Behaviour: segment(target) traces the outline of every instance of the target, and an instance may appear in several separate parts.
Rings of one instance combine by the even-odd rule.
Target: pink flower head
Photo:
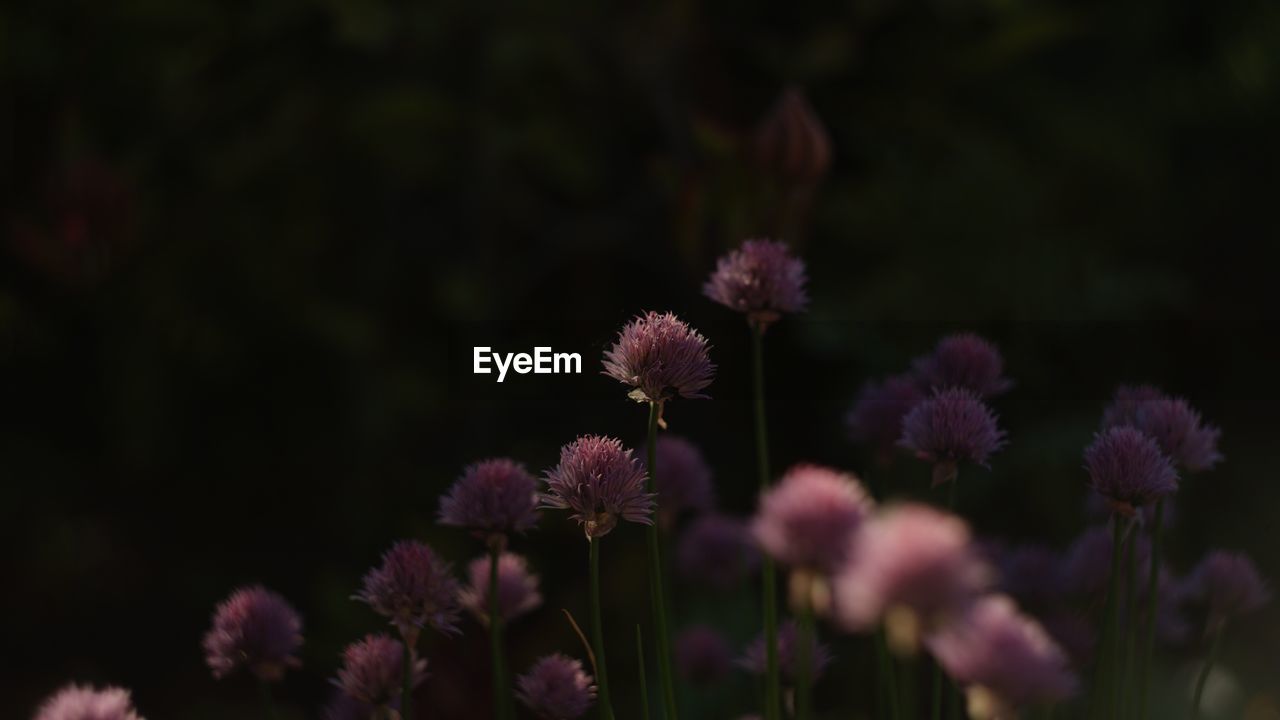
[[[572,518],[581,524],[588,538],[602,538],[613,529],[619,518],[642,524],[651,524],[655,496],[645,491],[646,475],[642,466],[618,440],[602,436],[583,436],[561,448],[560,463],[545,474],[546,490],[543,496],[543,507],[570,510]]]
[[[34,720],[144,720],[134,709],[129,690],[109,686],[99,691],[91,687],[72,684],[62,688],[43,702],[37,711]]]
[[[296,612],[283,597],[261,586],[238,588],[215,609],[211,628],[204,637],[203,644],[207,663],[216,678],[222,678],[242,667],[261,679],[274,682],[280,680],[287,668],[298,667],[300,663],[296,655],[303,642],[301,620]]]
[[[971,390],[953,387],[935,392],[933,396],[917,404],[903,419],[903,433],[899,445],[914,452],[920,459],[934,463],[933,485],[955,480],[958,462],[967,461],[986,467],[989,456],[1005,445],[1005,433],[999,429],[995,415]]]
[[[658,437],[655,447],[656,471],[654,475],[659,521],[666,527],[671,527],[681,513],[687,511],[704,512],[711,509],[715,502],[711,471],[698,447],[682,437],[663,434]]]
[[[800,312],[806,307],[808,300],[805,287],[807,281],[804,262],[791,256],[785,243],[766,240],[747,240],[737,249],[720,258],[714,271],[702,290],[708,298],[731,309],[745,313],[752,322],[765,326],[779,318],[782,314]]]
[[[845,559],[850,539],[872,508],[873,501],[855,476],[825,467],[801,464],[794,467],[785,474],[777,486],[764,492],[752,528],[754,537],[763,550],[781,562],[795,568],[827,573],[833,570]]]
[[[445,634],[457,634],[459,584],[452,574],[452,565],[444,561],[428,546],[418,541],[405,540],[396,543],[383,555],[381,565],[370,570],[364,578],[362,590],[354,598],[366,603],[377,613],[388,618],[410,645],[415,645],[421,629],[428,627]]]
[[[1012,386],[1012,382],[1003,376],[1003,359],[995,345],[972,333],[963,333],[944,337],[938,344],[932,354],[918,359],[914,364],[915,370],[924,386],[931,389],[962,388],[970,391],[979,398],[990,398],[1004,393]]]
[[[387,706],[398,701],[402,693],[404,669],[403,647],[400,642],[388,635],[368,635],[361,640],[348,645],[343,651],[342,664],[334,684],[352,699],[378,707]],[[426,660],[419,660],[414,652],[411,656],[413,662],[412,687],[419,685],[426,677]]]
[[[1131,427],[1115,427],[1097,434],[1093,442],[1085,451],[1085,464],[1092,488],[1109,501],[1115,511],[1130,517],[1136,510],[1172,493],[1177,490],[1177,473],[1154,440],[1140,431]]]
[[[1246,555],[1221,551],[1214,551],[1209,553],[1188,576],[1184,590],[1185,597],[1204,606],[1208,612],[1208,626],[1211,632],[1233,617],[1253,612],[1267,603],[1272,595],[1252,562]]]
[[[778,626],[777,639],[777,651],[778,663],[781,673],[787,680],[794,681],[799,675],[799,639],[798,626],[794,620],[786,620]],[[764,633],[760,633],[746,648],[743,656],[736,661],[738,665],[754,675],[763,675],[766,671],[766,649]],[[814,641],[809,666],[811,675],[815,680],[832,661],[832,656],[827,646]]]
[[[714,513],[701,516],[692,521],[684,531],[677,547],[677,562],[680,573],[689,581],[703,584],[719,590],[729,590],[741,583],[759,565],[759,555],[746,522],[740,519]]]
[[[483,460],[468,467],[440,501],[439,520],[441,524],[467,528],[483,534],[523,532],[535,526],[538,520],[537,505],[538,500],[537,479],[521,464],[506,458]]]
[[[882,459],[888,459],[902,436],[903,418],[926,397],[913,377],[905,375],[888,377],[883,383],[867,383],[860,391],[846,419],[850,437],[856,442],[867,445],[874,449]]]
[[[539,578],[529,571],[526,559],[519,555],[504,552],[499,556],[498,569],[498,601],[501,618],[504,623],[532,611],[542,604],[542,598],[539,591]],[[460,592],[461,604],[476,616],[483,624],[488,625],[490,620],[490,599],[491,559],[486,555],[472,561],[468,567],[470,585]]]
[[[702,391],[711,384],[716,369],[709,359],[707,339],[671,313],[661,314],[649,312],[632,320],[620,331],[617,341],[604,355],[604,374],[632,387],[629,397],[639,402],[662,403],[677,396],[687,398],[707,398]]]
[[[539,659],[528,672],[518,678],[516,682],[516,695],[536,716],[545,720],[575,720],[584,715],[596,699],[596,687],[591,676],[584,670],[581,662],[559,654],[552,654]]]
[[[704,686],[716,684],[728,675],[732,665],[732,652],[723,635],[708,625],[692,625],[681,631],[674,640],[675,663],[681,676],[693,684]]]

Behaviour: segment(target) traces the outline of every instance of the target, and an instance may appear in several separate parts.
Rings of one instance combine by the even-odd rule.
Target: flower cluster
[[[377,613],[387,618],[410,645],[415,645],[420,631],[426,627],[449,635],[458,632],[456,624],[459,611],[459,586],[452,573],[452,565],[442,560],[430,547],[418,541],[407,540],[396,543],[384,554],[380,566],[370,570],[364,579],[362,588],[355,598],[366,603]]]
[[[654,501],[653,495],[645,491],[646,474],[641,464],[619,440],[601,436],[584,436],[561,448],[559,464],[547,471],[545,478],[546,489],[542,503],[545,508],[571,511],[571,517],[579,522],[588,538],[598,538],[607,535],[620,519],[643,524],[651,524]]]
[[[538,520],[537,506],[538,502],[537,479],[526,470],[524,466],[510,459],[500,458],[481,461],[468,467],[440,502],[439,519],[441,524],[467,528],[482,534],[522,533],[534,527]]]
[[[620,331],[617,341],[604,355],[604,373],[633,389],[628,396],[639,402],[662,403],[677,396],[687,398],[707,398],[702,391],[711,384],[716,369],[709,359],[709,346],[705,338],[671,313],[661,314],[650,312],[635,318]]]

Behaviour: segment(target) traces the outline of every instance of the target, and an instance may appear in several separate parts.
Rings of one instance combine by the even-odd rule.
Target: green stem
[[[1119,687],[1123,689],[1130,689],[1133,676],[1133,667],[1138,632],[1137,609],[1137,569],[1136,550],[1138,535],[1136,528],[1130,533],[1126,555],[1126,603],[1124,617],[1125,623],[1123,636],[1125,643],[1122,680]],[[1122,717],[1129,715],[1133,698],[1131,694],[1121,696],[1119,712]]]
[[[1214,632],[1208,657],[1197,679],[1192,705],[1192,720],[1198,720],[1201,716],[1201,698],[1211,670],[1217,659],[1221,646],[1225,623],[1220,623]]]
[[[400,715],[403,720],[412,720],[412,682],[414,669],[413,664],[412,650],[407,639],[402,637],[402,647],[403,651],[402,658],[402,688],[400,704]]]
[[[1104,609],[1103,631],[1100,635],[1099,658],[1095,671],[1095,706],[1105,708],[1103,717],[1115,718],[1115,694],[1119,689],[1119,684],[1108,676],[1113,673],[1116,666],[1117,654],[1116,630],[1118,601],[1125,524],[1119,516],[1113,516],[1113,541],[1109,580]]]
[[[807,599],[810,595],[810,589],[806,588],[805,599],[800,610],[797,643],[795,658],[797,671],[796,706],[796,720],[808,720],[812,715],[812,692],[814,669],[812,665],[813,652],[816,641],[816,635],[813,610]]]
[[[610,697],[602,624],[599,579],[599,538],[589,538],[590,594],[593,652],[595,656],[600,715],[603,720],[613,720],[613,712]]]
[[[1161,499],[1156,502],[1150,541],[1150,564],[1146,597],[1147,603],[1142,650],[1139,685],[1138,711],[1137,716],[1138,720],[1145,720],[1148,716],[1148,703],[1151,669],[1154,657],[1154,643],[1157,609],[1157,600],[1164,501]]]
[[[490,551],[489,596],[489,621],[494,713],[495,719],[500,720],[510,717],[510,711],[508,707],[507,678],[503,638],[504,621],[502,617],[499,597],[499,567],[500,551],[494,546]]]
[[[931,714],[932,720],[941,720],[944,713],[943,701],[944,689],[943,671],[941,665],[935,661],[933,667],[932,707]],[[954,512],[956,507],[958,478],[953,478],[948,484],[947,496],[948,500],[948,510]]]
[[[781,720],[781,694],[780,672],[777,648],[777,572],[773,559],[765,553],[762,566],[763,599],[766,659],[764,720]],[[762,492],[770,486],[771,480],[766,421],[763,346],[763,327],[758,323],[751,322],[754,414],[759,485]]]
[[[641,628],[638,623],[636,626],[636,641],[638,664],[638,678],[642,712],[642,718],[646,720],[650,719],[649,701],[645,671],[645,658],[644,654]]]
[[[890,719],[895,720],[901,720],[902,716],[900,707],[896,675],[894,669],[894,662],[888,650],[887,639],[883,626],[877,630],[875,642],[880,677],[878,681],[887,696],[890,710]]]
[[[259,686],[265,710],[266,717],[270,720],[276,720],[277,714],[275,709],[269,681],[259,678]]]
[[[659,531],[656,521],[646,527],[646,537],[650,566],[649,570],[650,580],[649,585],[658,659],[659,677],[667,720],[677,720],[678,714],[675,695],[670,652],[670,638],[668,630],[665,593],[663,589],[663,578]],[[656,492],[656,444],[660,407],[659,403],[650,403],[647,454],[648,467],[647,490],[651,493]]]

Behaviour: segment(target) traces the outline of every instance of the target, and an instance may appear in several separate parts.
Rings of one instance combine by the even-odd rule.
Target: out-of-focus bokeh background
[[[615,6],[586,2],[10,2],[0,7],[0,522],[2,552],[0,717],[26,717],[38,699],[69,679],[128,685],[147,718],[243,717],[257,698],[248,681],[210,679],[198,645],[213,605],[237,584],[260,581],[289,596],[306,618],[305,666],[280,689],[291,717],[316,717],[342,645],[382,623],[350,598],[363,572],[395,538],[422,537],[461,565],[481,550],[466,534],[433,527],[438,496],[469,461],[509,454],[541,472],[576,433],[603,432],[640,444],[646,418],[597,362],[623,321],[641,309],[674,310],[710,337],[720,370],[709,401],[672,403],[671,427],[705,447],[725,509],[745,514],[754,504],[744,322],[699,295],[715,257],[749,235],[784,234],[811,267],[812,310],[770,330],[767,348],[775,465],[807,459],[852,468],[899,495],[924,493],[929,470],[905,457],[885,471],[846,439],[842,417],[861,382],[902,369],[946,331],[976,330],[1000,344],[1017,387],[995,403],[1012,442],[987,471],[962,474],[962,509],[983,534],[1064,546],[1085,527],[1082,451],[1115,384],[1142,380],[1186,396],[1223,430],[1224,465],[1183,485],[1171,556],[1185,570],[1210,546],[1247,550],[1279,581],[1274,251],[1280,108],[1280,5],[1261,2],[1073,2],[1014,0],[837,3],[659,2]],[[564,515],[548,514],[537,532],[515,543],[544,577],[545,608],[512,627],[515,668],[550,650],[581,653],[558,608],[584,615],[585,545]],[[797,181],[761,159],[753,138],[783,89],[802,86],[830,141],[829,171]],[[462,641],[429,643],[433,674],[418,703],[439,718],[484,717],[487,654],[483,636],[472,621]],[[645,619],[640,533],[624,527],[605,546],[616,693],[629,693],[631,624]],[[1254,710],[1277,702],[1280,613],[1271,608],[1228,642],[1225,661]],[[540,344],[584,355],[583,375],[493,377],[470,374],[474,344],[516,353]],[[756,633],[750,592],[730,601],[685,593],[676,602],[681,618],[714,614],[737,643]],[[722,717],[750,709],[750,685],[723,695]],[[851,657],[832,672],[853,677],[865,661],[857,644],[837,646]],[[1166,661],[1169,695],[1189,654]]]

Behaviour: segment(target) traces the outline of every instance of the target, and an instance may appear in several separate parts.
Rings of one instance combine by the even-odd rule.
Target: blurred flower
[[[574,720],[585,714],[595,700],[596,690],[592,677],[586,673],[580,661],[557,653],[540,658],[528,672],[518,678],[516,682],[516,695],[535,715],[546,720]]]
[[[876,451],[882,460],[888,460],[902,435],[903,419],[925,396],[914,379],[906,374],[887,378],[883,383],[868,382],[861,389],[846,419],[850,437],[856,442],[868,445]]]
[[[753,147],[753,153],[756,163],[771,176],[786,184],[811,187],[823,178],[831,163],[832,151],[830,139],[821,121],[801,90],[790,86],[781,95],[756,130]]]
[[[523,532],[535,526],[538,520],[537,506],[538,498],[536,478],[528,472],[522,464],[506,458],[484,460],[469,466],[440,501],[439,520],[440,524],[469,528],[482,534]]]
[[[1085,465],[1093,488],[1108,501],[1116,512],[1131,517],[1137,508],[1145,506],[1177,490],[1177,474],[1167,458],[1152,439],[1140,431],[1130,427],[1115,427],[1097,434],[1093,442],[1085,451]]]
[[[777,642],[778,665],[781,673],[788,681],[795,681],[799,672],[797,648],[798,640],[798,626],[794,620],[787,620],[778,625]],[[737,660],[738,665],[754,675],[764,675],[766,667],[766,654],[765,639],[762,633],[747,646],[742,657]],[[810,671],[813,679],[817,679],[833,659],[826,645],[814,641],[810,663]]]
[[[1039,624],[1018,612],[1013,602],[1005,596],[991,595],[975,603],[959,622],[949,624],[926,641],[931,652],[949,675],[959,684],[966,686],[970,715],[977,719],[1016,717],[1018,708],[1035,703],[1062,701],[1074,694],[1077,682],[1065,655]]]
[[[1045,613],[1040,619],[1043,626],[1056,643],[1066,652],[1075,667],[1086,667],[1092,660],[1097,642],[1097,624],[1085,614],[1061,607]]]
[[[993,572],[972,542],[969,529],[961,519],[920,504],[907,504],[889,508],[866,522],[853,540],[850,559],[835,578],[835,614],[842,625],[852,631],[868,631],[883,622],[892,649],[899,655],[913,654],[924,634],[962,612],[994,581]]]
[[[458,602],[459,586],[452,574],[452,565],[444,561],[428,546],[418,541],[405,540],[396,543],[383,555],[381,565],[370,570],[364,578],[362,590],[354,598],[368,604],[375,612],[388,618],[410,645],[416,645],[420,629],[429,627],[446,634],[457,634]]]
[[[711,480],[711,471],[698,447],[684,438],[668,435],[659,435],[655,445],[657,471],[654,476],[659,521],[665,528],[673,526],[678,516],[686,510],[701,512],[709,511],[714,504],[714,493]]]
[[[1042,608],[1055,604],[1061,599],[1062,561],[1057,552],[1043,546],[1031,544],[1012,547],[995,555],[994,559],[998,572],[1000,589],[1018,601],[1023,607]]]
[[[801,464],[790,469],[776,486],[762,493],[758,512],[752,524],[753,535],[763,550],[779,561],[792,567],[824,574],[833,570],[845,559],[850,539],[872,507],[873,501],[855,476],[824,467]]]
[[[1223,459],[1217,448],[1221,432],[1218,428],[1204,424],[1199,413],[1184,399],[1169,397],[1153,386],[1121,386],[1116,391],[1111,404],[1103,412],[1102,430],[1126,426],[1133,427],[1152,437],[1163,451],[1172,461],[1181,465],[1190,473],[1210,469]]]
[[[1139,409],[1148,402],[1165,399],[1164,393],[1154,386],[1149,385],[1127,386],[1119,386],[1115,391],[1111,404],[1104,409],[1101,429],[1106,430],[1114,427],[1131,426],[1136,426]]]
[[[130,691],[112,686],[97,690],[89,686],[81,686],[72,684],[64,687],[44,701],[36,712],[34,720],[143,720],[133,707]]]
[[[637,401],[661,403],[676,396],[688,398],[707,398],[702,392],[713,380],[715,369],[709,358],[707,340],[673,314],[649,312],[635,318],[622,329],[615,344],[604,356],[604,374],[634,388],[628,396]]]
[[[1208,628],[1211,633],[1219,628],[1230,618],[1255,611],[1270,600],[1271,594],[1252,561],[1246,555],[1222,551],[1213,551],[1208,554],[1188,576],[1184,590],[1185,596],[1191,601],[1204,606],[1208,613]]]
[[[505,552],[499,556],[498,569],[498,599],[501,618],[504,623],[529,612],[541,605],[542,597],[539,592],[539,577],[530,572],[525,557]],[[491,560],[487,555],[472,560],[468,568],[470,584],[460,592],[461,605],[470,611],[485,625],[489,624],[489,603]]]
[[[1090,528],[1081,533],[1068,549],[1063,561],[1061,586],[1064,590],[1093,604],[1100,603],[1106,592],[1110,577],[1113,545],[1113,529],[1104,525]],[[1122,550],[1122,558],[1127,557],[1128,543],[1135,542],[1135,562],[1139,568],[1149,567],[1150,541],[1144,533],[1131,531]]]
[[[915,371],[925,388],[936,390],[951,388],[962,388],[970,391],[979,398],[989,398],[1004,393],[1012,386],[1012,382],[1003,376],[1003,358],[994,345],[975,334],[964,333],[944,337],[938,344],[932,354],[917,359],[914,364]]]
[[[734,310],[745,313],[752,322],[764,327],[776,320],[784,313],[794,313],[804,310],[808,301],[805,286],[807,279],[803,261],[790,255],[787,247],[784,243],[761,239],[745,241],[739,249],[730,252],[718,260],[716,268],[703,288],[703,293],[712,300]]]
[[[1090,522],[1105,523],[1114,512],[1111,502],[1095,491],[1086,493],[1085,512],[1086,516]],[[1178,519],[1177,500],[1177,495],[1170,495],[1163,498],[1163,506],[1161,520],[1162,527],[1167,530],[1176,525]],[[1155,520],[1155,504],[1135,509],[1144,527],[1150,527]]]
[[[543,496],[543,508],[572,510],[571,517],[581,523],[588,538],[601,538],[613,529],[619,518],[642,524],[651,524],[655,496],[645,491],[646,474],[642,466],[618,440],[602,436],[583,436],[561,448],[559,464],[547,472],[545,478],[547,489]]]
[[[347,646],[343,651],[342,664],[334,684],[352,699],[375,706],[386,706],[398,700],[402,692],[404,671],[403,647],[400,642],[389,636],[372,634]],[[413,652],[413,675],[411,687],[417,687],[426,677],[426,661],[418,659]]]
[[[746,521],[718,514],[707,514],[693,520],[682,534],[677,550],[678,569],[687,580],[704,584],[720,590],[730,589],[741,583],[758,565],[759,556]]]
[[[376,720],[377,707],[351,697],[340,689],[335,689],[332,698],[329,703],[324,709],[321,716],[325,720]],[[397,701],[391,706],[398,706],[398,698]]]
[[[277,681],[281,679],[286,669],[301,665],[296,655],[303,642],[301,619],[283,597],[261,586],[238,588],[215,609],[211,628],[204,637],[203,644],[207,662],[215,678],[223,678],[242,666],[262,680]]]
[[[936,485],[955,479],[959,461],[969,461],[986,468],[989,456],[1005,445],[1005,433],[998,428],[995,414],[970,390],[959,387],[935,391],[934,395],[916,405],[903,419],[903,433],[899,445],[914,452],[918,458],[935,463],[932,484]]]
[[[708,625],[691,625],[680,632],[675,639],[675,661],[678,671],[684,679],[695,685],[714,685],[728,675],[732,664],[732,652],[723,635]]]

